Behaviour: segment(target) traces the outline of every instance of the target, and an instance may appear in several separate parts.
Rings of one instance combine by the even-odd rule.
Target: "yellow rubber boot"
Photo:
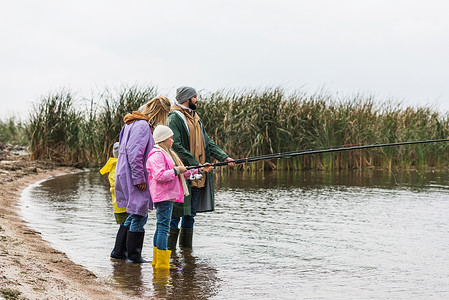
[[[162,250],[156,249],[157,253],[156,267],[156,269],[166,269],[168,270],[170,268],[169,263],[171,252],[171,250]]]
[[[158,252],[156,247],[153,247],[153,255],[152,266],[155,267],[157,262],[157,254]]]

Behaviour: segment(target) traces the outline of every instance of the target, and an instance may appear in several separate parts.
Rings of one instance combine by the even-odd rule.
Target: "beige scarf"
[[[128,113],[124,118],[124,122],[127,124],[130,124],[138,120],[144,120],[149,121],[150,119],[149,117],[145,115],[138,111],[133,111],[133,113],[131,114]]]
[[[176,167],[177,166],[183,166],[182,162],[181,161],[175,152],[170,149],[167,149],[159,144],[156,144],[154,147],[161,150],[162,151],[168,155],[172,160]],[[189,196],[189,191],[187,186],[186,181],[183,175],[184,174],[178,174],[180,180],[182,185],[184,195],[187,196]]]
[[[190,151],[192,155],[193,155],[200,165],[206,164],[206,152],[204,147],[202,130],[199,122],[200,120],[198,114],[194,113],[193,117],[189,110],[181,108],[179,105],[174,105],[171,111],[176,110],[181,112],[185,117],[187,125],[189,130],[190,138]],[[191,181],[191,185],[200,188],[205,186],[206,180],[206,176],[202,176],[204,177],[200,180]]]

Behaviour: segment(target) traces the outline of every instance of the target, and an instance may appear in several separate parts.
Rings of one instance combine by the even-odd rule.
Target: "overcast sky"
[[[25,111],[42,96],[65,87],[83,97],[90,97],[93,91],[109,86],[140,84],[152,84],[158,87],[161,94],[169,96],[173,102],[176,87],[189,84],[199,90],[212,92],[219,89],[279,87],[290,89],[302,89],[312,94],[323,87],[331,94],[346,95],[362,94],[373,95],[380,101],[391,99],[401,101],[408,105],[430,105],[442,111],[449,111],[449,1],[441,0],[414,1],[380,0],[307,0],[237,0],[154,1],[144,0],[115,1],[111,0],[63,1],[14,0],[2,2],[0,13],[0,89],[1,117],[12,112]]]

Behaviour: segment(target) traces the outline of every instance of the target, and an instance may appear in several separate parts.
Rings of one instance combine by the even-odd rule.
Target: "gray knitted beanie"
[[[185,87],[179,87],[177,90],[176,99],[179,104],[181,104],[188,100],[197,95],[197,93],[195,89],[191,87],[183,86]]]
[[[117,141],[113,146],[113,157],[117,158],[119,153],[119,144]]]

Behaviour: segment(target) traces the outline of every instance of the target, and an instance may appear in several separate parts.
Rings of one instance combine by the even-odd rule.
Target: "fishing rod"
[[[335,147],[326,147],[311,149],[296,150],[294,151],[280,153],[261,155],[262,156],[253,157],[251,158],[256,158],[259,160],[263,160],[268,159],[266,160],[273,159],[272,156],[282,155],[287,158],[290,155],[294,154],[296,155],[303,152],[313,151],[324,150],[340,148],[358,146],[365,145],[368,143],[358,143],[356,144],[349,144]]]
[[[211,166],[215,167],[228,165],[229,163],[233,163],[237,164],[253,162],[264,160],[278,159],[283,158],[288,158],[300,156],[316,154],[323,153],[340,152],[344,151],[366,149],[386,147],[408,145],[421,144],[432,143],[445,142],[449,142],[449,139],[439,139],[435,140],[415,141],[382,144],[374,144],[355,146],[344,147],[334,148],[314,149],[310,150],[300,150],[288,152],[270,154],[252,157],[244,158],[221,162],[213,163],[205,165],[191,166],[186,167],[188,170],[201,168],[202,167]]]

